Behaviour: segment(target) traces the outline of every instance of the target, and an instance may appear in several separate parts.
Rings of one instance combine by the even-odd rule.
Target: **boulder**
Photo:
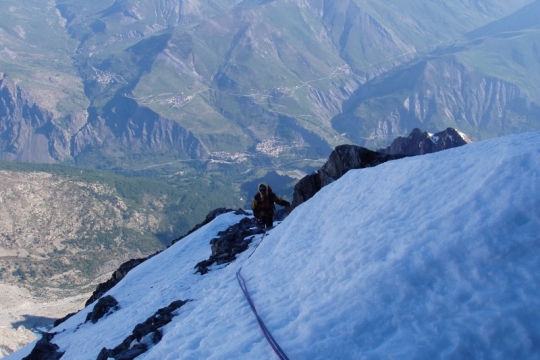
[[[195,266],[196,272],[203,275],[209,272],[209,266],[215,264],[219,265],[229,263],[236,259],[236,255],[248,249],[249,245],[253,239],[254,235],[263,233],[265,231],[258,227],[256,222],[253,218],[245,217],[236,224],[223,231],[218,233],[218,237],[213,239],[210,241],[212,253],[209,258],[198,263]]]
[[[119,309],[118,303],[116,299],[111,295],[107,295],[99,299],[94,308],[91,312],[87,314],[86,322],[91,321],[92,323],[96,323],[103,317]]]
[[[445,130],[434,134],[427,133],[415,127],[408,137],[399,137],[394,140],[391,145],[386,148],[378,150],[380,152],[386,154],[412,156],[432,153],[460,146],[473,142],[471,138],[465,134],[454,128],[449,127]]]
[[[161,328],[170,322],[175,315],[174,312],[191,300],[177,300],[172,302],[169,306],[159,309],[155,314],[151,316],[144,322],[136,325],[131,335],[125,338],[121,344],[112,349],[103,348],[98,355],[97,360],[106,360],[112,358],[118,360],[130,360],[134,359],[148,350],[148,348],[160,342],[162,338]]]
[[[41,338],[36,344],[30,354],[23,358],[23,360],[57,360],[61,358],[64,353],[58,351],[59,346],[51,342],[51,341],[55,334],[53,333],[43,333]]]

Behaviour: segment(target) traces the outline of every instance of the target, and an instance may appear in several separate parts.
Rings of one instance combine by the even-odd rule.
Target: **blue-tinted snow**
[[[271,231],[249,259],[249,255],[260,238],[255,238],[250,248],[231,264],[202,276],[194,273],[193,265],[211,255],[209,241],[219,231],[243,218],[230,213],[223,215],[165,251],[132,270],[125,279],[109,292],[120,302],[120,310],[95,324],[82,324],[92,305],[52,331],[61,332],[52,339],[66,353],[62,359],[95,359],[101,348],[117,346],[141,322],[174,300],[192,299],[164,329],[163,340],[138,359],[277,359],[263,336],[234,276],[240,265],[259,314],[290,359],[527,359],[540,357],[540,133],[527,133],[475,143],[438,153],[389,162],[373,168],[350,171],[341,179],[324,188],[313,198],[295,209],[289,217]],[[28,347],[6,359],[17,359],[29,352]]]

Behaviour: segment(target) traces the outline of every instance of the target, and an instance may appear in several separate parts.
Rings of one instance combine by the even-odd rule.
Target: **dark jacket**
[[[266,191],[264,192],[259,191],[254,197],[251,207],[253,211],[254,216],[258,218],[266,217],[274,215],[275,208],[274,204],[276,203],[282,206],[289,207],[290,203],[287,201],[282,199],[272,192],[271,188],[265,183],[261,183],[259,186],[263,185],[266,187]]]

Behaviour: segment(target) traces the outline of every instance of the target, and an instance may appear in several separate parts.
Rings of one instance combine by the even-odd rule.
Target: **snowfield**
[[[227,266],[213,267],[207,275],[195,274],[194,265],[210,255],[209,241],[220,232],[244,217],[232,213],[224,214],[163,252],[135,268],[109,293],[119,301],[120,309],[95,324],[84,322],[93,304],[52,330],[58,333],[52,340],[65,353],[62,359],[95,359],[103,347],[114,348],[130,334],[135,326],[175,300],[190,300],[162,330],[164,338],[136,359],[278,359],[262,333],[236,279],[239,267],[260,316],[289,359],[528,359],[540,357],[540,135],[538,131],[475,143],[438,153],[388,162],[376,167],[351,171],[300,206],[263,238],[256,236],[249,249]],[[5,359],[20,359],[31,351],[31,345]]]

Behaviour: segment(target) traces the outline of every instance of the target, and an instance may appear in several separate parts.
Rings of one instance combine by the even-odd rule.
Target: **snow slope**
[[[231,213],[225,214],[133,270],[110,292],[119,302],[121,309],[95,324],[83,323],[93,304],[53,330],[59,332],[53,340],[65,354],[62,359],[95,359],[102,347],[114,348],[141,322],[172,301],[191,299],[163,329],[163,340],[137,359],[277,359],[262,334],[234,275],[240,266],[253,300],[263,320],[290,359],[540,359],[540,133],[527,133],[475,143],[438,153],[389,162],[373,168],[349,171],[344,177],[323,189],[314,197],[294,210],[288,218],[271,230],[249,258],[260,238],[256,237],[248,250],[228,266],[214,268],[204,276],[194,274],[194,265],[210,255],[209,241],[220,231],[243,218]],[[20,359],[31,350],[27,347],[5,359]]]

